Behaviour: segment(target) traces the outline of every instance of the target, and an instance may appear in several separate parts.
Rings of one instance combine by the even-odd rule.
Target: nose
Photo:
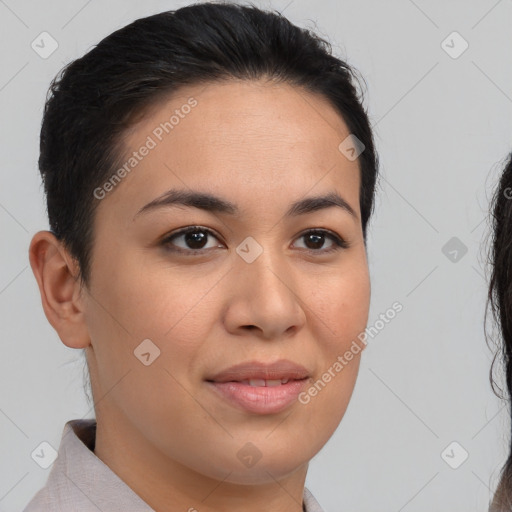
[[[299,331],[305,323],[306,317],[303,307],[303,302],[297,291],[297,272],[292,269],[284,256],[265,250],[253,263],[248,263],[241,258],[236,258],[233,271],[230,276],[231,281],[229,297],[224,320],[227,330],[235,335],[250,331],[261,338],[270,340],[288,336]]]

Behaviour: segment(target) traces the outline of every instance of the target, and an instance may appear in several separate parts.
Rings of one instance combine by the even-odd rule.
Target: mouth
[[[310,379],[310,373],[305,367],[286,360],[281,360],[271,364],[254,361],[233,366],[205,380],[210,389],[219,397],[238,409],[257,414],[275,414],[281,412],[291,406],[296,400]]]

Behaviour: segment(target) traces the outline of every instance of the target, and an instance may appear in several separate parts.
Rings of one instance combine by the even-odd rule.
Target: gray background
[[[341,0],[254,1],[257,5],[279,9],[295,24],[314,29],[331,41],[336,53],[357,67],[368,82],[367,102],[382,162],[382,179],[369,238],[372,297],[369,325],[398,300],[404,310],[372,339],[363,356],[359,379],[347,413],[335,435],[311,463],[306,484],[327,512],[344,511],[467,512],[485,511],[506,453],[509,422],[504,404],[492,394],[488,376],[492,354],[485,342],[483,327],[486,288],[485,249],[488,202],[506,154],[512,149],[512,30],[512,1]],[[45,318],[35,280],[28,262],[28,245],[34,232],[48,227],[37,165],[39,130],[44,99],[50,81],[65,63],[82,55],[103,37],[138,17],[186,5],[189,1],[28,1],[0,0],[0,29],[2,64],[0,71],[1,156],[0,219],[1,224],[0,301],[2,325],[0,411],[0,511],[19,511],[43,484],[50,470],[41,469],[29,455],[42,440],[57,448],[65,421],[92,415],[83,390],[83,360],[80,352],[64,347]],[[60,46],[44,60],[30,46],[42,31],[48,31]],[[470,455],[457,470],[447,464],[441,454],[454,440]],[[456,30],[470,46],[456,59],[447,54],[441,43]],[[441,250],[453,236],[468,250],[453,262]],[[461,51],[461,40],[447,39],[452,53]],[[450,459],[457,461],[461,448],[457,448]]]

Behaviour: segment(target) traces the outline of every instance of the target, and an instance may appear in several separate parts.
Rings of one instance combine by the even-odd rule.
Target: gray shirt
[[[78,419],[69,421],[65,424],[57,456],[52,467],[45,486],[33,497],[23,512],[151,512],[155,511],[149,506],[100,459],[94,453],[96,426],[95,419]],[[309,490],[305,487],[303,497],[304,512],[324,512]]]

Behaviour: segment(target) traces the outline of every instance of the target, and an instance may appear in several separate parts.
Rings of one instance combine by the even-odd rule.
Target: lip
[[[276,414],[290,407],[297,399],[309,380],[310,374],[306,368],[289,360],[280,360],[269,364],[256,361],[251,361],[239,364],[226,369],[206,380],[207,385],[216,393],[231,404],[248,412],[259,414]],[[286,383],[268,386],[251,386],[247,381],[253,379],[276,380],[285,380]]]
[[[208,381],[213,381],[218,383],[248,380],[249,379],[260,379],[271,380],[284,379],[301,380],[309,377],[310,373],[305,367],[289,360],[282,359],[271,363],[267,363],[256,361],[250,361],[241,363],[230,367],[206,379]]]

